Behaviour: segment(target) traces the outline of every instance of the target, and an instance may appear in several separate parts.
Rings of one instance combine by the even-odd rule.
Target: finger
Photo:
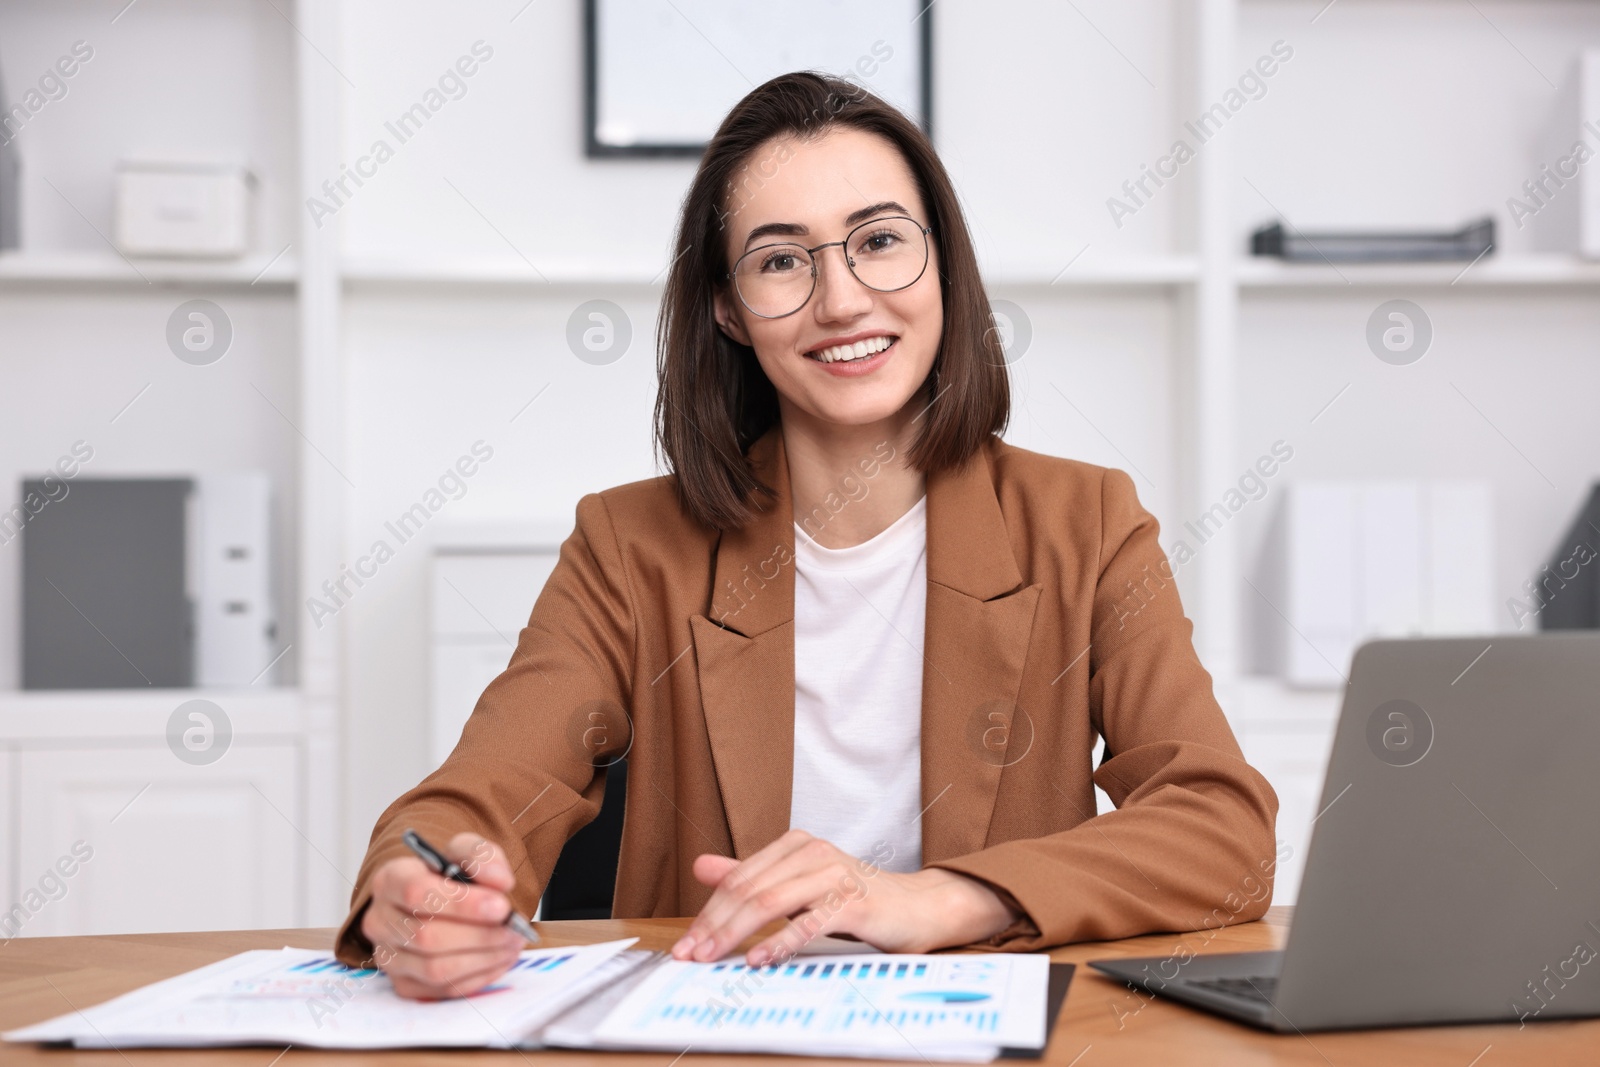
[[[692,866],[693,875],[704,885],[715,887],[719,885],[729,872],[737,868],[739,860],[714,854],[702,854],[695,859]]]
[[[738,862],[731,873],[735,877],[754,879],[810,843],[822,840],[803,830],[791,829],[746,859]]]
[[[493,925],[503,922],[510,910],[510,902],[504,893],[496,888],[472,885],[441,877],[414,857],[403,857],[385,864],[373,878],[374,903],[385,903],[398,912],[412,916],[447,917],[460,922]]]
[[[694,951],[695,958],[703,960],[718,959],[769,922],[804,912],[824,903],[831,894],[837,896],[838,871],[831,864],[789,877],[781,877],[777,871],[768,876],[775,880],[752,894],[745,894],[735,909],[719,924],[709,929]],[[834,900],[835,911],[841,905]]]
[[[459,922],[444,916],[415,916],[404,914],[380,902],[373,905],[363,925],[363,931],[374,945],[386,948],[391,952],[409,951],[424,955],[468,951],[499,951],[521,943],[520,935],[506,926]]]
[[[523,946],[508,940],[481,947],[455,949],[434,947],[427,950],[418,950],[413,943],[398,946],[382,968],[387,973],[435,981],[439,973],[454,975],[486,966],[497,959],[520,952]]]
[[[830,882],[842,884],[847,874],[843,853],[824,839],[810,838],[753,879],[726,878],[688,930],[696,944],[689,950],[691,958],[704,961],[718,958],[765,922],[785,916],[810,903],[810,899],[797,899],[786,883],[801,882],[820,873],[823,880],[810,888]],[[744,921],[732,926],[735,915],[752,905]],[[764,915],[761,920],[751,925],[748,920],[751,914]]]
[[[461,866],[465,872],[475,883],[497,889],[503,892],[509,892],[515,884],[514,874],[503,852],[498,846],[475,833],[463,832],[453,837],[444,850],[447,856]]]
[[[812,856],[821,851],[835,851],[829,843],[801,830],[790,830],[747,859],[727,867],[728,857],[703,855],[695,860],[694,871],[701,884],[715,884],[717,888],[685,933],[670,951],[675,959],[709,959],[713,950],[700,948],[707,931],[724,920],[726,914],[734,908],[739,894],[757,891],[754,883],[761,875],[808,848],[813,849]]]
[[[517,958],[517,952],[484,956],[443,958],[426,963],[407,959],[408,966],[389,972],[391,983],[398,994],[415,999],[446,999],[469,995],[487,985],[510,968]]]
[[[487,969],[509,967],[521,951],[520,946],[499,946],[485,951],[470,951],[422,954],[407,950],[398,952],[386,958],[382,970],[392,978],[403,978],[419,984],[428,985],[442,993],[446,981],[460,979]]]
[[[790,830],[743,861],[715,854],[703,854],[696,858],[691,870],[702,884],[723,888],[730,883],[752,879],[814,838],[804,831]]]
[[[409,951],[395,954],[385,972],[393,978],[405,979],[415,984],[428,986],[442,992],[449,981],[457,981],[501,965],[509,967],[521,951],[513,947],[503,947],[495,950],[437,954],[425,956]]]
[[[716,891],[702,908],[700,914],[670,951],[674,959],[688,959],[704,934],[708,912],[713,919],[727,909],[727,892],[748,883],[751,877],[805,845],[813,837],[803,831],[790,830],[743,862],[715,854],[703,854],[697,857],[692,865],[692,872],[702,884],[715,887]]]
[[[792,918],[784,928],[753,946],[746,956],[746,962],[752,966],[764,966],[770,963],[784,962],[817,937],[829,934],[837,934],[839,925],[847,920],[845,914],[847,909],[834,909],[813,907]]]

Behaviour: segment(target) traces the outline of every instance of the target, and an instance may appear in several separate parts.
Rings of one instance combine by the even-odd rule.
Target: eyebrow
[[[756,239],[771,235],[794,236],[803,236],[809,234],[808,228],[800,224],[783,222],[763,223],[752,230],[746,239],[744,248],[748,249]],[[896,201],[882,201],[862,208],[847,215],[843,221],[846,226],[852,228],[876,215],[890,213],[909,215],[909,211]]]

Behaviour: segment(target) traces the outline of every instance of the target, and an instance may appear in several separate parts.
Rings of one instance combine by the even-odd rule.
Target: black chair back
[[[605,792],[601,810],[595,819],[569,839],[558,859],[544,893],[540,915],[542,920],[611,918],[626,799],[627,767],[625,758],[605,768]]]

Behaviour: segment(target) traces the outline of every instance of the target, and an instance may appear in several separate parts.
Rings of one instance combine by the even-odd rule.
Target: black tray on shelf
[[[1262,226],[1251,235],[1251,254],[1257,256],[1272,256],[1293,262],[1393,262],[1475,260],[1493,248],[1495,240],[1495,220],[1486,216],[1450,232],[1328,232],[1306,233],[1285,225],[1281,220]]]

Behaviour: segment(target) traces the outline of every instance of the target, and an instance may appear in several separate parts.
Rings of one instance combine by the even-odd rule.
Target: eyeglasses
[[[799,311],[809,300],[816,287],[817,271],[816,253],[833,246],[841,246],[850,272],[864,285],[878,292],[892,292],[909,287],[921,278],[927,264],[929,227],[901,215],[867,221],[851,231],[843,241],[826,243],[810,248],[787,242],[759,246],[744,253],[724,277],[732,282],[741,300],[752,313],[763,318],[781,318]]]

